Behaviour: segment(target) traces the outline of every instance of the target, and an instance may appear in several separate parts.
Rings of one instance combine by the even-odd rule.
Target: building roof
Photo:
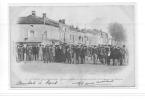
[[[26,17],[20,17],[18,23],[19,24],[40,24],[51,25],[57,27],[59,27],[59,23],[53,20],[51,20],[47,18],[45,18],[45,19],[37,16],[31,15],[30,15]]]

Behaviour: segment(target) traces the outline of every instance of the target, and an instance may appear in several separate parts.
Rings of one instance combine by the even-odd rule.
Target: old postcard
[[[135,18],[135,5],[131,4],[115,4],[111,5],[95,4],[61,4],[53,5],[49,4],[44,6],[40,5],[41,6],[29,5],[25,4],[25,6],[19,5],[16,6],[14,5],[9,6],[9,23],[10,45],[10,82],[12,88],[91,88],[100,87],[104,88],[109,87],[135,87],[135,75],[134,50]]]

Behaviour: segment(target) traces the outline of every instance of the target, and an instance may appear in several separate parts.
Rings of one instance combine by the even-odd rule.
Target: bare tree
[[[126,40],[125,31],[125,30],[122,24],[118,23],[110,23],[109,26],[109,31],[111,34],[111,35],[115,41],[125,41]]]

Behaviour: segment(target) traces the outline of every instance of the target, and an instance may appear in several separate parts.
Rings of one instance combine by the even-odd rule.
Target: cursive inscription
[[[112,79],[105,79],[103,80],[88,81],[85,81],[83,80],[71,83],[79,86],[97,86],[98,84],[102,85],[103,84],[109,84],[114,82],[114,80]]]
[[[58,81],[56,80],[30,80],[26,81],[25,82],[23,81],[19,81],[15,84],[18,85],[49,85],[49,86],[58,84]]]

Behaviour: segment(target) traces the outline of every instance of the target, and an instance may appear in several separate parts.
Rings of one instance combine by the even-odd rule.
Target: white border
[[[145,42],[145,38],[144,40],[145,34],[144,28],[145,22],[145,16],[144,11],[145,7],[145,3],[143,0],[137,1],[139,0],[130,0],[130,2],[137,2],[137,11],[136,16],[137,14],[136,21],[136,25],[137,29],[135,33],[136,33],[135,38],[136,41],[135,46],[136,47],[135,49],[136,55],[135,53],[136,60],[136,64],[135,62],[136,67],[136,71],[137,79],[136,77],[137,85],[138,89],[106,89],[108,90],[104,89],[98,91],[98,88],[96,91],[91,89],[85,91],[84,89],[77,90],[71,89],[71,91],[68,90],[56,90],[54,93],[54,89],[50,89],[50,91],[42,90],[36,92],[36,90],[32,91],[26,90],[27,91],[19,90],[14,91],[8,89],[8,84],[6,84],[0,83],[0,88],[3,88],[1,89],[0,90],[0,94],[5,95],[24,95],[22,94],[31,95],[43,95],[43,93],[47,95],[51,94],[57,95],[58,91],[61,96],[62,91],[63,91],[64,95],[69,95],[75,93],[77,96],[77,94],[79,90],[79,94],[85,96],[88,94],[89,95],[98,95],[102,94],[103,96],[106,95],[145,95],[145,85],[144,87],[145,81],[144,77],[145,75],[145,71],[144,54],[145,48],[143,43]],[[0,76],[1,74],[0,79],[3,81],[7,81],[3,83],[5,83],[9,82],[7,71],[8,73],[7,64],[6,65],[8,56],[4,57],[6,55],[2,55],[2,53],[7,53],[8,47],[7,39],[8,37],[7,28],[8,30],[7,26],[5,26],[6,23],[7,25],[7,18],[3,18],[6,17],[7,17],[6,7],[8,6],[8,3],[41,3],[59,3],[61,2],[57,0],[48,2],[49,1],[42,2],[42,0],[35,0],[37,1],[29,0],[24,1],[26,2],[19,0],[3,0],[5,1],[0,1],[0,12],[3,12],[1,13],[0,14],[0,20],[1,24],[0,25],[4,25],[4,26],[0,26],[0,33],[2,33],[0,39],[0,44],[2,48],[1,50],[0,48],[1,56],[5,58],[0,58],[0,63],[2,67],[0,69]],[[68,0],[62,0],[64,1],[60,3],[62,3],[66,2],[69,3],[73,2],[74,3],[84,3],[83,0],[77,1],[79,0],[74,0],[70,2],[66,1]],[[117,0],[121,2],[126,2],[126,0]],[[102,0],[100,1],[96,1],[99,2],[106,2],[106,0]],[[85,2],[90,2],[90,0],[85,0]],[[4,30],[6,31],[2,31],[2,29]],[[113,2],[113,0],[110,1]],[[6,78],[1,78],[4,77]],[[107,98],[109,99],[108,96]],[[3,14],[5,15],[2,15]]]

